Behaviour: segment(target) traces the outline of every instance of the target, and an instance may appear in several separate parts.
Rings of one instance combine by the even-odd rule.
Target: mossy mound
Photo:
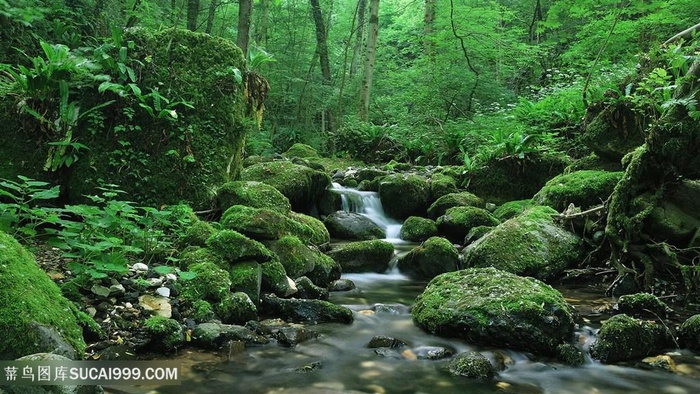
[[[291,158],[295,157],[298,158],[314,158],[319,156],[317,150],[309,145],[300,143],[294,143],[288,150],[282,154],[284,157]]]
[[[611,195],[615,187],[623,175],[623,172],[613,172],[589,170],[583,170],[557,176],[546,183],[546,184],[533,198],[533,204],[549,206],[559,211],[563,211],[571,204],[584,209],[601,204]]]
[[[230,291],[231,283],[228,272],[211,262],[207,261],[192,264],[188,269],[197,275],[190,280],[179,282],[183,285],[180,294],[180,298],[184,301],[194,302],[203,299],[209,300],[213,304],[222,300],[228,297]]]
[[[499,225],[480,239],[463,249],[464,263],[466,267],[493,267],[522,276],[531,276],[538,279],[547,280],[555,278],[565,269],[578,261],[583,252],[583,245],[581,239],[574,234],[567,231],[554,223],[552,218],[557,212],[548,207],[533,207],[523,213]]]
[[[399,235],[400,239],[413,242],[422,242],[433,236],[437,235],[438,231],[437,225],[434,220],[416,216],[411,216],[405,220],[401,228]]]
[[[316,260],[314,270],[306,275],[315,285],[327,287],[332,282],[340,279],[342,273],[342,269],[341,265],[328,255],[322,255]]]
[[[262,306],[265,312],[275,316],[279,316],[286,321],[309,323],[313,324],[334,322],[348,324],[352,323],[354,318],[351,310],[346,307],[334,304],[330,302],[321,300],[291,299],[283,299],[273,296],[265,296],[262,301]]]
[[[0,354],[2,359],[13,359],[30,354],[54,352],[73,359],[81,357],[86,346],[78,320],[75,306],[62,295],[60,290],[39,267],[32,256],[12,236],[0,231],[0,331],[3,335],[0,339]]]
[[[443,196],[453,193],[458,193],[457,181],[451,176],[441,173],[434,173],[430,179],[430,192],[432,200],[436,200]]]
[[[314,170],[306,166],[298,165],[288,161],[272,161],[274,162],[261,163],[246,167],[241,173],[241,180],[248,181],[259,181],[273,186],[289,199],[291,206],[294,211],[305,213],[310,212],[321,199],[326,190],[331,184],[330,178],[326,173]]]
[[[288,276],[295,279],[305,275],[313,270],[315,266],[316,255],[321,255],[318,251],[310,248],[295,236],[285,236],[276,241],[269,242],[268,245],[271,251],[277,255]]]
[[[220,222],[223,228],[236,231],[255,240],[273,240],[278,239],[286,235],[294,235],[306,242],[310,242],[314,235],[314,231],[308,226],[292,219],[283,213],[269,209],[259,208],[255,208],[239,205],[234,205],[227,210],[223,215]]]
[[[604,321],[596,339],[590,349],[591,356],[603,363],[611,363],[639,358],[654,354],[671,344],[671,339],[662,325],[651,321],[638,320],[624,314],[612,316],[609,320]]]
[[[256,320],[258,319],[256,306],[248,295],[243,292],[233,292],[213,307],[223,323],[228,324],[237,324],[241,325],[251,320]]]
[[[285,268],[277,257],[260,265],[261,267],[261,291],[276,294],[281,297],[285,297],[294,293],[294,291],[290,284],[291,279],[287,275]]]
[[[305,214],[294,212],[293,211],[289,213],[289,217],[295,221],[304,225],[308,226],[312,231],[311,238],[310,236],[309,242],[315,245],[322,245],[330,242],[330,234],[323,222],[316,218]]]
[[[324,219],[324,224],[332,237],[343,240],[361,240],[380,239],[385,238],[386,234],[384,229],[365,216],[361,214],[353,212],[336,211]]]
[[[590,120],[581,138],[581,142],[594,151],[599,157],[619,162],[622,157],[644,143],[646,125],[641,114],[637,112],[627,104],[621,102],[617,104],[608,106],[597,114]]]
[[[439,237],[431,237],[419,246],[413,249],[399,259],[397,263],[398,269],[403,273],[413,278],[420,279],[431,279],[440,274],[457,270],[459,267],[459,254],[456,248],[447,239]]]
[[[265,208],[275,210],[281,213],[288,213],[291,209],[291,205],[287,197],[286,197],[274,187],[262,182],[248,181],[232,181],[224,184],[217,190],[217,199],[220,209],[224,212],[233,205],[242,205],[257,208]]]
[[[564,173],[569,173],[582,170],[592,170],[613,172],[622,171],[624,170],[620,160],[611,160],[602,158],[592,152],[590,155],[576,160],[567,167],[564,171]]]
[[[426,178],[417,175],[409,174],[394,174],[383,177],[379,185],[379,196],[385,211],[388,215],[396,219],[402,220],[412,216],[424,216],[430,202],[430,185]]]
[[[510,201],[532,198],[550,179],[560,174],[569,163],[567,157],[554,155],[532,155],[522,159],[514,157],[503,159],[495,158],[485,163],[483,167],[470,172],[469,177],[469,190],[488,202],[500,204]]]
[[[617,308],[621,313],[636,317],[658,318],[666,316],[669,309],[666,304],[653,294],[647,293],[638,293],[634,294],[623,295],[618,299]]]
[[[494,210],[493,215],[501,221],[504,221],[512,218],[520,214],[532,206],[532,200],[528,199],[529,200],[522,200],[510,201],[503,204]]]
[[[231,290],[246,293],[253,302],[257,305],[259,304],[262,285],[263,272],[261,264],[254,261],[249,261],[236,264],[230,267],[229,271],[229,275],[231,282]]]
[[[157,116],[151,116],[139,105],[143,102],[132,97],[126,99],[110,92],[94,96],[94,102],[82,106],[87,108],[110,99],[116,99],[115,103],[105,108],[97,122],[80,122],[86,126],[75,129],[73,137],[90,148],[68,170],[67,192],[72,201],[83,200],[83,196],[96,193],[96,187],[106,184],[115,184],[127,192],[131,199],[153,206],[187,201],[197,209],[210,209],[214,198],[213,187],[237,177],[242,167],[244,138],[252,123],[246,116],[246,102],[243,92],[230,69],[245,69],[245,59],[240,49],[230,40],[186,30],[168,29],[154,33],[146,29],[132,29],[124,39],[134,42],[134,47],[129,49],[129,55],[137,60],[129,63],[139,77],[138,84],[144,96],[152,90],[166,98],[172,103],[183,101],[190,103],[193,108],[178,105],[171,108],[177,116],[159,114],[159,109],[153,110]]]
[[[151,343],[148,344],[150,349],[165,352],[170,352],[175,351],[185,343],[184,328],[175,320],[161,316],[154,316],[146,320],[144,324],[146,331],[151,337]]]
[[[210,262],[222,268],[226,268],[228,265],[220,255],[208,248],[196,247],[188,247],[179,254],[178,259],[178,264],[181,270],[187,270],[194,264],[204,262]]]
[[[462,244],[465,238],[472,228],[479,226],[497,226],[500,222],[492,214],[484,209],[471,206],[457,206],[447,209],[446,213],[437,219],[438,234],[446,238],[455,243]]]
[[[495,369],[487,358],[479,352],[473,351],[466,351],[468,352],[458,354],[450,361],[449,368],[450,372],[454,375],[478,379],[488,379],[493,378],[496,372]]]
[[[445,214],[446,211],[450,208],[460,206],[470,206],[484,208],[484,201],[480,198],[473,194],[468,192],[461,192],[459,193],[450,193],[436,199],[430,206],[427,211],[429,217],[435,219]]]
[[[575,322],[575,311],[558,291],[536,279],[522,277],[492,268],[471,268],[440,275],[431,280],[422,294],[416,299],[416,303],[411,313],[416,324],[431,333],[442,336],[460,338],[473,343],[529,351],[537,355],[556,355],[558,345],[569,342],[573,337]]]
[[[679,330],[679,338],[682,346],[696,351],[700,351],[700,313],[692,316],[682,323]]]
[[[210,237],[206,242],[209,249],[223,258],[229,264],[235,264],[242,261],[248,261],[253,260],[261,263],[271,260],[273,256],[271,252],[261,243],[251,239],[238,232],[231,230],[221,230]]]
[[[368,240],[364,241],[353,242],[339,245],[327,253],[330,257],[338,263],[342,268],[342,273],[353,273],[372,272],[383,273],[387,271],[390,261],[394,254],[394,247],[391,243],[381,240]]]
[[[193,222],[186,228],[185,233],[179,243],[185,246],[197,246],[202,247],[206,246],[206,242],[211,236],[215,234],[217,230],[208,222],[201,220],[197,220]]]

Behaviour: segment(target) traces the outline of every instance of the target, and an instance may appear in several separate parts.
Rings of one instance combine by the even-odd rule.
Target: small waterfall
[[[351,212],[362,214],[370,219],[385,230],[387,240],[394,242],[400,242],[399,235],[401,227],[401,223],[388,217],[385,213],[377,192],[362,191],[344,187],[334,182],[331,190],[341,195],[342,211]]]

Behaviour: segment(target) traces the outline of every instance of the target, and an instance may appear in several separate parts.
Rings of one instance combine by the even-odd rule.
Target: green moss
[[[494,216],[501,221],[504,221],[514,217],[522,213],[528,208],[532,206],[532,200],[517,200],[507,202],[498,207],[493,213]]]
[[[340,245],[327,254],[342,266],[342,271],[347,273],[372,272],[384,273],[389,268],[389,264],[394,252],[394,247],[391,243],[381,240],[365,240]]]
[[[233,205],[242,205],[257,208],[264,208],[271,209],[284,214],[290,212],[291,206],[289,199],[282,194],[279,190],[265,183],[252,181],[232,181],[224,184],[217,190],[217,200],[220,208],[224,212]]]
[[[666,316],[667,310],[666,304],[653,294],[647,293],[638,293],[620,296],[617,304],[619,312],[626,314],[639,317],[643,316],[656,317]]]
[[[213,226],[209,223],[202,220],[198,220],[188,226],[183,237],[180,242],[181,244],[189,246],[197,246],[204,247],[206,244],[206,240],[212,236],[216,231]]]
[[[189,270],[189,267],[196,263],[207,262],[212,263],[222,268],[226,268],[228,264],[224,261],[222,257],[210,249],[198,247],[189,247],[183,250],[178,259],[178,264],[181,270]]]
[[[682,323],[680,327],[679,334],[679,338],[683,346],[696,351],[700,350],[700,313],[692,316]]]
[[[590,120],[581,138],[581,142],[593,150],[598,156],[612,160],[618,161],[627,153],[633,150],[644,143],[644,134],[645,122],[641,119],[642,115],[631,108],[626,103],[620,102],[617,104],[608,106],[596,116]]]
[[[468,352],[457,355],[450,361],[449,368],[450,372],[455,375],[471,378],[484,379],[492,378],[495,374],[495,370],[494,368],[486,357],[480,353],[475,351],[468,351]]]
[[[484,209],[470,206],[458,206],[447,209],[444,215],[440,216],[437,220],[438,233],[444,236],[453,242],[463,244],[466,236],[473,227],[482,226],[495,226],[500,223],[492,214]]]
[[[252,301],[257,305],[259,303],[262,281],[262,269],[261,265],[253,261],[249,261],[236,264],[232,266],[229,271],[231,282],[231,289],[242,292],[247,294]]]
[[[411,277],[419,279],[431,279],[440,274],[457,270],[459,267],[459,254],[456,248],[447,239],[440,237],[431,237],[420,245],[398,259],[397,266],[400,271]]]
[[[222,226],[227,229],[236,231],[254,239],[263,240],[271,240],[278,239],[286,235],[292,235],[296,236],[305,242],[310,242],[315,235],[314,230],[307,225],[294,220],[282,213],[268,209],[255,208],[238,205],[234,205],[227,210],[223,215],[221,221]]]
[[[209,249],[223,258],[227,263],[232,264],[242,261],[254,260],[261,263],[272,259],[272,253],[261,243],[253,240],[236,231],[230,230],[221,230],[207,239],[206,243]]]
[[[295,157],[300,158],[313,158],[318,157],[317,151],[312,147],[308,145],[300,143],[295,143],[284,153],[282,155],[289,158]]]
[[[166,349],[173,349],[183,344],[183,328],[177,321],[161,316],[154,316],[150,318],[143,324],[147,331],[159,345],[161,345]]]
[[[490,226],[481,225],[471,228],[467,235],[465,237],[465,244],[471,243],[476,241],[494,229],[496,227]]]
[[[582,170],[593,170],[614,172],[624,170],[620,160],[610,160],[601,158],[594,153],[591,153],[590,155],[576,160],[564,170],[564,173],[570,173]]]
[[[666,335],[664,328],[660,325],[650,321],[638,320],[624,314],[620,314],[612,317],[603,323],[595,343],[591,347],[590,351],[592,356],[604,363],[610,363],[644,357],[659,351],[665,346],[669,344],[669,339]]]
[[[435,200],[443,196],[453,193],[457,193],[457,183],[455,179],[451,176],[441,173],[434,173],[430,179],[430,188],[431,198]]]
[[[230,324],[244,324],[250,320],[257,320],[257,309],[255,305],[247,294],[243,292],[234,292],[213,306],[217,314],[222,320],[223,323]]]
[[[414,242],[421,242],[433,236],[437,235],[438,231],[437,225],[434,220],[416,216],[411,216],[404,221],[400,231],[399,237],[404,240]]]
[[[279,258],[275,258],[267,262],[261,264],[262,278],[262,290],[267,292],[274,293],[282,297],[287,295],[290,290],[287,273],[284,266],[280,261]]]
[[[308,226],[312,231],[311,237],[308,241],[315,245],[322,245],[330,242],[330,235],[327,228],[325,226],[322,221],[311,216],[299,213],[294,212],[290,212],[289,217],[295,221],[304,225]]]
[[[79,325],[83,329],[83,338],[91,338],[96,340],[99,339],[103,340],[107,338],[107,335],[101,327],[94,319],[84,312],[81,311],[76,307],[74,305],[72,309],[75,316]]]
[[[397,219],[405,219],[410,216],[423,216],[428,208],[430,199],[430,185],[424,177],[411,174],[393,174],[382,178],[379,187],[379,196],[385,211],[390,216]]]
[[[582,170],[571,173],[557,176],[546,183],[546,184],[533,198],[534,205],[545,205],[561,211],[567,208],[569,204],[573,204],[584,209],[600,204],[608,199],[613,190],[621,178],[623,174],[622,172],[612,172],[588,170]]]
[[[220,301],[228,296],[231,285],[231,280],[227,272],[211,262],[206,261],[193,264],[188,269],[197,275],[192,279],[182,282],[182,290],[180,296],[181,299],[191,302],[202,299],[208,299],[216,302]]]
[[[332,258],[319,252],[319,254],[315,264],[314,270],[306,275],[315,284],[319,286],[328,286],[332,281],[340,279],[342,271],[341,266]]]
[[[214,319],[215,315],[212,305],[208,301],[204,300],[198,300],[193,303],[192,308],[192,318],[198,323],[203,323],[208,322]]]
[[[484,208],[484,201],[472,193],[466,192],[461,192],[459,193],[453,193],[447,194],[437,199],[428,209],[428,215],[432,218],[437,218],[445,214],[446,211],[450,208],[460,206],[470,206]]]
[[[306,274],[314,269],[315,263],[313,253],[311,249],[294,236],[286,236],[281,238],[277,241],[271,244],[270,248],[279,258],[288,276],[295,279]]]
[[[585,355],[583,351],[579,348],[571,344],[566,343],[564,344],[560,344],[557,348],[557,359],[568,365],[575,366],[579,366],[585,364]]]
[[[82,334],[78,319],[73,312],[75,307],[62,295],[60,290],[39,267],[32,256],[15,240],[4,232],[0,232],[0,330],[3,334],[0,340],[0,354],[14,358],[34,353],[54,351],[43,347],[38,341],[38,336],[35,324],[52,327],[70,345],[76,350],[80,358],[86,346]]]

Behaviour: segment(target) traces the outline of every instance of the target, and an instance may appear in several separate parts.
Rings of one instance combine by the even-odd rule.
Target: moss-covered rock
[[[591,170],[615,172],[624,170],[620,160],[612,160],[600,157],[594,153],[589,154],[591,155],[577,159],[564,170],[564,173],[569,173],[582,170]]]
[[[548,180],[561,173],[568,164],[568,158],[556,155],[532,155],[522,159],[514,157],[506,159],[495,158],[486,162],[483,167],[470,172],[469,177],[469,190],[486,201],[501,204],[509,201],[527,199],[532,198],[545,184]]]
[[[473,343],[524,350],[541,355],[556,355],[559,344],[569,342],[573,337],[575,321],[575,311],[558,291],[536,279],[522,277],[492,268],[473,268],[442,274],[431,280],[423,293],[418,296],[412,314],[414,321],[421,327],[434,334],[443,336],[461,338]]]
[[[194,247],[189,247],[182,251],[178,258],[178,263],[181,270],[189,270],[189,267],[196,263],[209,262],[214,264],[224,269],[228,267],[228,263],[224,261],[221,256],[208,248]]]
[[[233,205],[242,205],[257,208],[265,208],[277,211],[281,213],[288,213],[291,209],[291,205],[287,197],[271,185],[262,182],[250,181],[232,181],[224,184],[217,190],[217,199],[220,209],[224,212]]]
[[[596,339],[590,349],[591,356],[603,363],[611,363],[639,358],[654,354],[671,344],[671,339],[664,327],[660,324],[650,321],[638,320],[624,314],[612,316],[609,320],[604,321]]]
[[[451,176],[441,173],[433,173],[430,179],[430,192],[432,200],[436,200],[445,195],[453,193],[457,193],[458,190],[457,185],[457,181]]]
[[[651,212],[644,222],[648,232],[656,238],[661,239],[671,244],[685,246],[697,239],[697,229],[700,228],[700,212],[693,212],[669,200],[660,202]]]
[[[209,322],[198,324],[192,332],[192,341],[199,346],[210,349],[218,349],[232,341],[241,341],[245,343],[245,346],[257,346],[267,344],[269,340],[244,327],[237,325],[224,324],[217,322]]]
[[[81,357],[86,346],[76,314],[76,307],[62,295],[60,290],[39,267],[32,256],[12,237],[0,230],[0,331],[3,335],[0,339],[0,359],[14,359],[28,354],[53,352],[73,359]]]
[[[447,194],[436,199],[430,206],[427,211],[429,217],[435,219],[445,214],[446,211],[450,208],[460,206],[470,206],[482,208],[484,207],[484,201],[472,193],[466,192],[461,192],[457,193],[453,193]]]
[[[635,317],[657,318],[666,316],[669,309],[666,304],[653,294],[647,293],[638,293],[634,294],[621,295],[618,300],[617,307],[620,312]]]
[[[193,302],[202,299],[207,299],[211,301],[218,302],[226,298],[230,292],[231,282],[228,272],[208,260],[190,265],[189,270],[197,275],[193,278],[186,281],[182,281],[182,288],[180,294],[180,298],[185,301]]]
[[[312,280],[305,276],[295,279],[295,284],[298,290],[294,297],[305,299],[318,299],[325,300],[329,298],[329,293],[328,289],[315,285]]]
[[[319,300],[295,299],[283,299],[270,295],[265,295],[262,301],[262,307],[265,312],[271,315],[280,316],[283,320],[297,322],[310,323],[315,324],[333,322],[348,324],[352,323],[354,318],[351,310],[346,307],[334,304],[327,301]]]
[[[276,241],[268,243],[270,250],[275,253],[278,257],[285,270],[287,275],[294,279],[301,277],[312,271],[315,267],[316,255],[321,253],[310,248],[294,236],[285,236]]]
[[[490,226],[483,225],[477,226],[472,228],[467,234],[463,242],[464,245],[468,245],[480,239],[496,227]]]
[[[700,351],[700,313],[692,316],[683,322],[680,327],[679,332],[679,338],[681,346],[697,351]]]
[[[211,35],[176,29],[167,29],[156,32],[146,29],[132,29],[125,39],[134,43],[128,54],[136,60],[130,63],[139,77],[138,83],[143,94],[144,100],[136,100],[133,96],[123,99],[109,92],[94,97],[94,102],[82,106],[87,108],[110,99],[117,99],[116,103],[105,108],[97,122],[80,122],[72,137],[89,147],[68,170],[67,191],[71,200],[75,201],[96,192],[95,188],[105,183],[119,185],[134,200],[154,206],[177,203],[182,200],[190,202],[196,209],[210,209],[214,196],[212,187],[236,178],[240,173],[245,136],[252,124],[246,114],[246,98],[230,69],[245,69],[245,59],[240,49],[232,41]],[[155,108],[155,116],[151,116],[141,106],[151,90],[174,103],[181,101],[188,102],[192,108],[177,104],[168,115],[159,114],[160,109]]]
[[[397,263],[398,269],[403,273],[413,278],[420,279],[431,279],[440,274],[448,272],[455,271],[459,268],[459,253],[449,240],[441,237],[431,237],[419,246],[413,249],[399,259]]]
[[[369,240],[347,243],[338,246],[326,253],[342,267],[342,272],[347,273],[353,273],[372,272],[383,273],[387,271],[390,262],[394,254],[394,247],[391,243],[381,240]]]
[[[367,217],[359,213],[351,212],[337,211],[325,218],[323,222],[332,237],[343,240],[361,240],[380,239],[385,238],[386,234],[384,229]]]
[[[317,171],[305,166],[295,164],[288,161],[273,161],[275,162],[262,163],[253,165],[244,169],[241,174],[241,179],[245,181],[259,181],[273,186],[289,199],[293,210],[299,212],[310,212],[321,198],[326,190],[331,184],[330,176],[323,172]]]
[[[285,157],[290,158],[294,157],[299,158],[314,158],[319,156],[316,149],[306,144],[298,143],[294,143],[285,153],[281,154]]]
[[[255,240],[271,240],[278,239],[286,235],[294,235],[306,242],[310,242],[314,235],[314,231],[308,226],[292,219],[283,213],[269,209],[248,207],[240,205],[234,205],[224,212],[220,222],[223,228],[236,231]]]
[[[294,293],[295,291],[290,284],[291,279],[287,275],[285,268],[278,258],[275,258],[267,262],[261,264],[261,291],[277,294],[282,297],[288,296]]]
[[[622,177],[623,172],[612,172],[588,170],[583,170],[557,176],[546,183],[544,187],[533,197],[533,201],[534,205],[544,205],[549,206],[559,211],[565,210],[571,204],[584,209],[603,203],[612,193],[615,186]]]
[[[191,317],[194,319],[196,323],[201,323],[208,322],[212,320],[216,317],[211,303],[205,300],[197,300],[192,304],[192,308]]]
[[[221,230],[210,237],[206,242],[209,249],[223,258],[225,262],[232,264],[236,264],[237,262],[253,260],[261,263],[271,260],[273,255],[262,243],[255,241],[236,231],[230,230]]]
[[[646,125],[642,118],[643,117],[626,103],[621,102],[614,105],[610,105],[590,119],[580,140],[600,157],[619,162],[623,156],[644,143]]]
[[[449,368],[450,372],[454,375],[480,379],[491,379],[496,373],[495,369],[487,358],[479,352],[473,351],[467,351],[456,356],[450,361]]]
[[[262,282],[262,265],[252,261],[234,264],[229,270],[231,282],[231,289],[234,291],[239,291],[247,294],[252,301],[257,305],[259,304]]]
[[[444,214],[437,219],[438,234],[446,238],[455,243],[463,243],[467,235],[472,228],[479,226],[497,226],[500,222],[491,213],[484,209],[471,206],[457,206],[448,209]]]
[[[330,242],[330,235],[328,230],[322,221],[311,216],[291,211],[288,216],[293,220],[304,225],[308,226],[312,231],[311,236],[309,242],[315,245],[322,245]]]
[[[151,337],[151,342],[149,345],[152,349],[164,352],[171,352],[175,351],[185,343],[185,337],[183,327],[175,320],[163,317],[164,316],[153,316],[144,323],[147,332]]]
[[[257,320],[257,310],[256,306],[247,294],[243,292],[232,292],[218,303],[213,305],[216,313],[221,319],[222,322],[228,324],[243,324],[250,320]]]
[[[557,212],[548,207],[535,207],[499,225],[483,237],[470,245],[463,250],[464,261],[465,267],[487,267],[492,266],[505,271],[524,276],[530,276],[544,280],[553,279],[572,264],[578,262],[583,252],[583,245],[581,239],[574,234],[567,231],[554,223],[552,218]]]
[[[217,230],[208,222],[201,220],[196,220],[187,227],[184,235],[180,241],[180,244],[188,246],[198,246],[202,247],[206,246],[206,242]]]
[[[520,214],[532,206],[532,199],[526,200],[520,200],[510,201],[503,204],[494,210],[493,215],[501,221],[504,221],[512,218]]]
[[[329,285],[332,282],[340,279],[342,272],[341,265],[329,256],[322,254],[316,261],[314,270],[306,275],[308,278],[312,280],[314,284],[325,287]]]
[[[426,218],[415,216],[410,216],[404,221],[399,234],[400,239],[413,242],[421,242],[426,240],[429,238],[438,234],[437,224],[433,220]]]
[[[393,174],[382,178],[379,187],[379,196],[385,211],[388,215],[396,219],[403,220],[410,216],[424,216],[430,202],[430,184],[424,177],[411,174]]]

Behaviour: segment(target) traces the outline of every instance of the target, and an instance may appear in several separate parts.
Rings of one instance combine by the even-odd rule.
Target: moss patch
[[[221,219],[221,224],[223,228],[236,231],[255,240],[271,240],[278,239],[286,235],[294,235],[306,242],[310,242],[314,235],[313,229],[306,225],[294,220],[280,212],[268,209],[247,207],[240,205],[234,205],[227,210],[223,215]]]
[[[504,221],[514,217],[522,213],[528,208],[532,206],[532,201],[528,199],[529,200],[522,200],[510,201],[503,204],[496,209],[493,213],[494,216],[501,221]]]
[[[533,198],[534,205],[544,205],[549,206],[559,211],[566,209],[570,203],[585,210],[592,206],[600,204],[606,200],[612,193],[616,185],[622,177],[623,172],[612,172],[588,170],[583,170],[557,176],[546,183],[546,184]]]
[[[275,210],[281,213],[288,213],[291,209],[291,205],[287,197],[286,197],[275,188],[265,183],[252,181],[232,181],[224,184],[217,190],[217,199],[219,207],[225,212],[229,208],[234,205],[243,205],[256,208],[266,208]]]
[[[445,214],[446,211],[450,208],[460,206],[470,206],[484,208],[484,201],[472,193],[466,192],[461,192],[459,193],[453,193],[447,194],[439,198],[429,207],[427,212],[430,217],[435,219]]]
[[[404,221],[400,231],[399,237],[403,240],[414,242],[422,242],[433,236],[437,235],[438,231],[437,224],[433,220],[426,218],[415,216],[411,216]]]
[[[596,341],[591,347],[590,351],[592,356],[604,363],[610,363],[644,357],[659,351],[664,347],[670,344],[670,339],[661,325],[650,321],[638,320],[624,314],[614,316],[604,322],[599,332]]]
[[[437,220],[438,233],[455,243],[463,244],[466,236],[472,228],[479,226],[495,226],[500,223],[493,215],[484,209],[470,206],[456,206],[446,210],[444,215],[440,216]]]
[[[252,240],[240,233],[230,230],[222,230],[211,236],[207,241],[207,247],[221,257],[230,264],[234,264],[241,261],[245,261],[254,260],[261,263],[272,259],[272,254],[262,243]]]

